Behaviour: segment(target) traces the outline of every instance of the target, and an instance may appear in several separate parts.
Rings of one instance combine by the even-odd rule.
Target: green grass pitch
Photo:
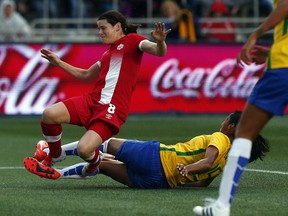
[[[220,176],[207,188],[179,188],[168,190],[149,190],[131,189],[103,175],[97,175],[94,179],[84,180],[49,180],[40,178],[29,173],[23,167],[23,158],[33,155],[36,142],[42,138],[39,122],[40,117],[0,117],[0,216],[47,216],[77,215],[118,216],[132,215],[141,216],[176,216],[192,215],[192,206],[204,204],[203,199],[207,197],[217,198],[220,180]],[[248,170],[243,174],[232,207],[231,216],[259,215],[264,216],[268,215],[287,216],[288,212],[287,204],[288,194],[288,134],[288,117],[275,117],[261,133],[270,140],[271,150],[263,162],[259,161],[248,166]],[[167,144],[173,144],[178,141],[185,141],[196,135],[212,133],[219,130],[222,121],[227,115],[144,115],[142,116],[130,116],[117,137],[132,138],[144,140],[155,139]],[[75,126],[63,125],[63,143],[74,141],[80,138],[84,131],[83,129]],[[82,160],[76,157],[70,157],[56,166],[64,166],[73,164]]]

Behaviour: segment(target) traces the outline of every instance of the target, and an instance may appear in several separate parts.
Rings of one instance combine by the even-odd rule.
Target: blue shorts
[[[248,102],[264,110],[272,113],[276,115],[283,115],[288,102],[288,68],[283,68],[285,69],[280,69],[266,70],[262,78],[258,81],[253,89],[251,94],[248,99]]]
[[[122,145],[116,154],[115,159],[124,162],[126,165],[129,178],[136,188],[158,189],[165,188],[171,188],[167,182],[166,178],[161,162],[159,150],[160,148],[160,143],[157,141],[144,141],[130,140],[126,140]]]

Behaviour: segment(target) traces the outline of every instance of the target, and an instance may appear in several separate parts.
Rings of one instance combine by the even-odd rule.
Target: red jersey
[[[113,43],[110,47],[102,56],[100,60],[100,72],[99,76],[96,81],[93,91],[88,94],[88,98],[90,96],[89,104],[93,107],[93,105],[105,105],[109,104],[110,108],[115,110],[119,118],[125,121],[128,115],[131,98],[133,92],[135,88],[143,54],[139,46],[141,41],[146,40],[146,38],[142,36],[135,33],[130,33]]]

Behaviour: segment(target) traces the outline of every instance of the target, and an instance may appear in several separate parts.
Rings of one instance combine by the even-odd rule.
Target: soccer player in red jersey
[[[97,25],[99,31],[99,35],[103,43],[110,45],[109,49],[102,55],[101,59],[94,64],[88,69],[83,69],[75,67],[63,61],[54,53],[46,49],[41,50],[42,57],[46,59],[52,64],[59,67],[67,73],[75,78],[84,82],[96,81],[94,88],[91,92],[64,100],[46,108],[42,115],[41,126],[44,138],[48,143],[50,152],[41,165],[41,171],[45,170],[49,173],[49,169],[55,162],[63,160],[66,156],[61,147],[62,123],[83,126],[87,130],[79,141],[77,148],[79,156],[89,164],[84,167],[82,172],[83,176],[88,175],[95,172],[102,158],[98,148],[104,141],[118,133],[122,125],[127,119],[131,97],[136,86],[136,82],[142,58],[144,52],[157,56],[165,56],[167,51],[167,46],[165,42],[166,36],[171,30],[166,31],[163,23],[155,23],[155,27],[151,34],[152,38],[156,41],[155,43],[136,33],[139,25],[129,23],[123,15],[117,11],[109,11],[104,13],[98,18]],[[24,163],[27,170],[37,175],[39,168],[37,169],[35,165],[36,161],[32,158],[25,158]]]

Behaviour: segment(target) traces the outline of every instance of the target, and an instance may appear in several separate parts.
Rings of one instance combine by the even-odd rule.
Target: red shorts
[[[75,125],[84,126],[88,130],[92,130],[99,134],[103,141],[117,134],[125,120],[123,120],[117,115],[117,111],[111,104],[107,104],[103,105],[98,103],[94,104],[91,104],[90,99],[88,95],[81,95],[83,96],[73,97],[66,100],[62,101],[65,105],[70,115],[70,123]]]

